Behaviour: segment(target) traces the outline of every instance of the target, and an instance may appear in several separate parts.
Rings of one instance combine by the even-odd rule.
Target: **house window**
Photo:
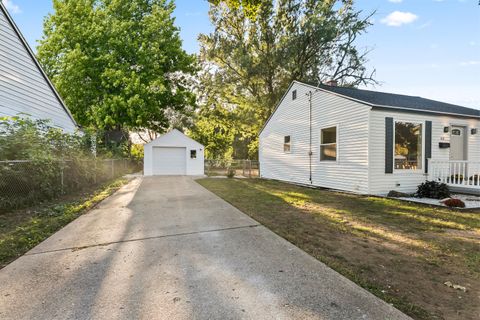
[[[292,93],[292,100],[295,100],[297,97],[297,90],[293,90]]]
[[[196,159],[197,157],[197,150],[190,150],[190,158],[192,159]]]
[[[289,136],[284,136],[284,143],[283,148],[285,153],[290,153],[291,151],[291,137]]]
[[[461,134],[461,130],[459,129],[452,129],[451,133],[452,135],[456,135],[460,136]]]
[[[403,122],[395,122],[395,157],[394,159],[395,169],[406,170],[418,170],[422,168],[422,124]]]
[[[320,148],[320,161],[337,161],[337,127],[330,127],[328,128],[321,129],[321,134],[320,141],[321,139]]]

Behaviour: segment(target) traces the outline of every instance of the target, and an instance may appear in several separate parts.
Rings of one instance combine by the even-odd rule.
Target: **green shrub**
[[[230,178],[234,178],[236,173],[236,170],[233,168],[228,168],[227,171],[227,177]]]
[[[442,199],[450,197],[450,192],[448,187],[445,183],[441,183],[436,181],[426,181],[418,186],[417,189],[416,196],[419,197],[438,199]]]
[[[113,173],[121,173],[126,171],[123,163],[115,162],[106,162],[100,157],[94,157],[92,153],[92,136],[87,133],[81,135],[65,133],[59,129],[52,128],[48,121],[17,117],[2,117],[0,121],[0,211],[9,209],[22,207],[40,201],[48,200],[57,197],[63,193],[68,193],[112,178],[112,164],[114,168]]]
[[[140,144],[133,144],[131,147],[130,155],[132,159],[139,162],[143,161],[144,155],[144,146]]]

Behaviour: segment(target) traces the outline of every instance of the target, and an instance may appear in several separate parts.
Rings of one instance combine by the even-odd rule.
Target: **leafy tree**
[[[231,8],[236,9],[243,8],[248,16],[248,17],[253,18],[255,18],[258,13],[262,0],[209,0],[209,2],[215,5],[220,5],[218,4],[224,3]]]
[[[44,35],[38,48],[38,56],[46,71],[53,81],[78,122],[82,125],[105,129],[141,130],[146,129],[162,132],[169,128],[171,118],[191,111],[195,98],[190,89],[190,78],[195,71],[194,58],[183,50],[178,28],[174,24],[173,12],[174,8],[173,2],[162,0],[54,0],[54,12],[44,20]]]
[[[232,127],[232,121],[230,112],[221,106],[218,106],[211,109],[206,107],[201,110],[196,122],[195,126],[189,133],[190,136],[201,143],[205,146],[205,157],[208,159],[221,159],[226,158],[231,159],[233,155],[233,145],[236,131]]]
[[[356,38],[367,30],[370,16],[361,17],[361,12],[354,9],[352,1],[316,0],[262,0],[257,15],[252,19],[243,8],[221,4],[212,6],[209,13],[215,32],[200,36],[200,61],[203,71],[200,76],[203,88],[201,92],[209,97],[203,97],[203,111],[197,124],[193,130],[198,137],[204,135],[207,141],[212,128],[229,127],[229,132],[223,136],[235,146],[234,155],[245,155],[250,158],[256,157],[258,144],[257,137],[261,127],[271,114],[276,104],[292,81],[297,80],[316,84],[323,81],[333,79],[343,86],[355,86],[375,82],[373,78],[374,73],[369,71],[365,67],[367,52],[360,52],[355,45]],[[229,110],[220,123],[215,115],[218,110]]]

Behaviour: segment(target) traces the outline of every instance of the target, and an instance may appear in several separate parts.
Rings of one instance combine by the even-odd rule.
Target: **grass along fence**
[[[208,176],[226,176],[230,168],[235,171],[235,176],[241,176],[251,178],[259,177],[259,162],[255,160],[213,160],[205,160],[205,174]]]
[[[73,193],[86,187],[106,182],[122,175],[139,170],[139,164],[129,159],[88,159],[62,160],[42,159],[40,160],[26,160],[0,161],[0,212],[7,210],[16,209],[28,206],[41,201],[53,199],[61,195]]]

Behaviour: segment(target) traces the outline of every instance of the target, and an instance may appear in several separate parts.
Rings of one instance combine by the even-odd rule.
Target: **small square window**
[[[293,90],[292,93],[292,100],[295,100],[297,97],[297,90]]]
[[[192,159],[196,159],[197,157],[197,150],[190,150],[190,158]]]
[[[284,152],[286,153],[290,153],[291,151],[291,137],[289,136],[284,136]]]

